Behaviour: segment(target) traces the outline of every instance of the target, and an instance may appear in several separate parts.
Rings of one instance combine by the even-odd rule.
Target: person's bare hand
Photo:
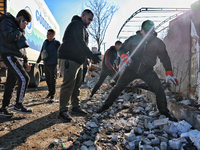
[[[31,68],[31,66],[27,61],[25,64],[25,68],[27,72],[30,72]]]

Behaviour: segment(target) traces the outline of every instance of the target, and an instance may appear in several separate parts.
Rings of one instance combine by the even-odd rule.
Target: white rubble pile
[[[108,95],[110,90],[112,87],[109,83],[109,77],[107,79],[94,96],[87,103],[83,104],[83,109],[85,109],[90,115],[82,126],[83,126],[83,131],[79,137],[74,141],[74,145],[77,150],[112,150],[110,149],[117,150],[166,150],[170,149],[182,150],[189,149],[193,150],[197,149],[200,150],[200,131],[193,129],[191,125],[184,120],[177,122],[170,121],[166,116],[160,114],[156,107],[156,103],[149,100],[145,95],[141,95],[130,92],[128,93],[124,90],[122,93],[109,109],[101,114],[94,113],[103,105]],[[95,84],[98,80],[99,72],[91,74],[95,78],[88,78],[87,82],[87,86],[93,88]],[[189,101],[184,101],[183,104],[189,104]]]
[[[197,130],[191,130],[192,126],[184,120],[177,122],[170,121],[166,116],[160,114],[157,109],[155,104],[148,100],[145,95],[141,95],[130,93],[122,92],[122,93],[109,109],[101,114],[93,113],[102,106],[105,99],[103,99],[105,92],[101,91],[95,95],[92,99],[93,105],[90,105],[93,111],[88,119],[88,121],[84,127],[83,135],[77,139],[81,142],[79,147],[87,147],[88,150],[93,148],[98,149],[116,149],[133,150],[137,149],[142,150],[163,150],[172,149],[183,150],[188,147],[200,149],[200,132]],[[100,99],[96,99],[96,97],[101,97]]]

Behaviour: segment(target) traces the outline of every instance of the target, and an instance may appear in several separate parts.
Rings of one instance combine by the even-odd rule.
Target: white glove
[[[179,83],[176,77],[175,76],[171,76],[169,74],[166,78],[166,82],[168,82],[170,79],[174,84],[176,86],[180,85],[179,84]]]
[[[167,71],[165,72],[167,73],[165,73],[167,77],[166,76],[166,81],[167,83],[170,79],[176,86],[180,84],[179,83],[177,79],[173,74],[171,70]]]

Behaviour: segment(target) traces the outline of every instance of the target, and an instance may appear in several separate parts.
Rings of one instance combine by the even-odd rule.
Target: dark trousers
[[[54,96],[56,90],[56,86],[57,72],[57,64],[52,64],[54,65],[44,65],[45,69],[45,75],[46,81],[48,88],[48,89],[50,96]]]
[[[84,82],[85,76],[87,72],[87,66],[85,67],[83,67],[83,73],[82,82]]]
[[[88,70],[87,66],[89,65],[87,58],[86,58],[83,64],[83,73],[82,82],[84,82],[85,76],[87,72],[87,68]]]
[[[141,73],[137,73],[136,74],[137,70],[131,69],[135,67],[128,66],[130,67],[126,67],[124,71],[120,77],[119,78],[116,85],[114,86],[109,95],[105,103],[105,105],[106,105],[110,106],[129,83],[135,79],[139,78],[143,80],[149,86],[151,90],[155,93],[156,97],[157,106],[161,114],[162,113],[166,113],[168,112],[166,98],[163,88],[159,79],[155,71],[151,70]]]
[[[106,78],[108,76],[109,76],[113,77],[115,74],[116,73],[109,70],[106,70],[102,69],[99,80],[98,81],[93,89],[91,93],[91,96],[93,96],[102,84]],[[117,77],[113,80],[117,81],[118,77]]]
[[[5,85],[5,89],[3,99],[3,103],[2,107],[5,107],[9,105],[11,100],[14,87],[15,87],[16,81],[19,81],[17,82],[18,86],[17,89],[17,93],[16,104],[21,104],[23,101],[24,96],[26,91],[26,89],[29,83],[30,79],[29,75],[28,74],[23,66],[23,64],[19,59],[18,57],[14,56],[8,56],[4,57],[4,55],[2,58],[5,64],[8,68],[6,84]]]

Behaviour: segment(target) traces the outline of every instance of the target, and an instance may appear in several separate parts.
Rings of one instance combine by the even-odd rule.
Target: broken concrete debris
[[[169,119],[170,118],[164,118],[162,119],[154,120],[153,123],[154,126],[156,127],[160,126],[165,125],[168,123]]]
[[[178,132],[179,131],[183,133],[188,132],[192,126],[190,124],[183,120],[184,121],[180,121],[177,125]]]
[[[170,149],[183,150],[187,147],[194,147],[200,150],[200,131],[194,129],[192,125],[185,120],[183,120],[176,122],[171,121],[165,116],[160,114],[157,109],[155,101],[152,101],[147,98],[145,94],[139,94],[131,92],[128,92],[124,90],[118,98],[109,109],[101,114],[97,114],[95,113],[98,108],[102,106],[112,86],[108,84],[110,82],[106,82],[97,92],[92,98],[91,100],[86,102],[82,107],[91,114],[87,118],[83,124],[83,129],[82,133],[73,139],[73,147],[78,150],[99,150],[104,149],[108,150],[112,149],[135,150],[166,150]],[[96,77],[88,79],[87,85],[90,87],[94,87],[95,82],[97,82],[97,77],[99,72],[91,74]],[[190,102],[186,101],[184,103],[188,104]]]
[[[161,142],[160,145],[160,150],[167,150],[167,142]]]
[[[105,149],[111,149],[111,147],[121,147],[122,149],[129,150],[139,149],[144,150],[155,150],[153,149],[167,150],[167,148],[174,149],[181,149],[189,142],[186,137],[190,137],[192,141],[198,149],[199,143],[199,135],[200,135],[198,130],[191,130],[191,125],[185,121],[173,122],[164,116],[158,114],[150,116],[144,114],[149,114],[149,110],[144,112],[140,111],[136,113],[131,113],[130,108],[124,107],[122,109],[118,109],[117,104],[121,102],[121,101],[116,101],[114,105],[107,111],[101,114],[97,114],[93,113],[87,119],[83,128],[83,132],[80,137],[73,142],[79,141],[80,145],[73,145],[79,147],[80,150]],[[139,102],[137,100],[137,106],[144,106],[143,101]],[[151,103],[151,101],[148,102]],[[112,113],[112,115],[109,114]]]

